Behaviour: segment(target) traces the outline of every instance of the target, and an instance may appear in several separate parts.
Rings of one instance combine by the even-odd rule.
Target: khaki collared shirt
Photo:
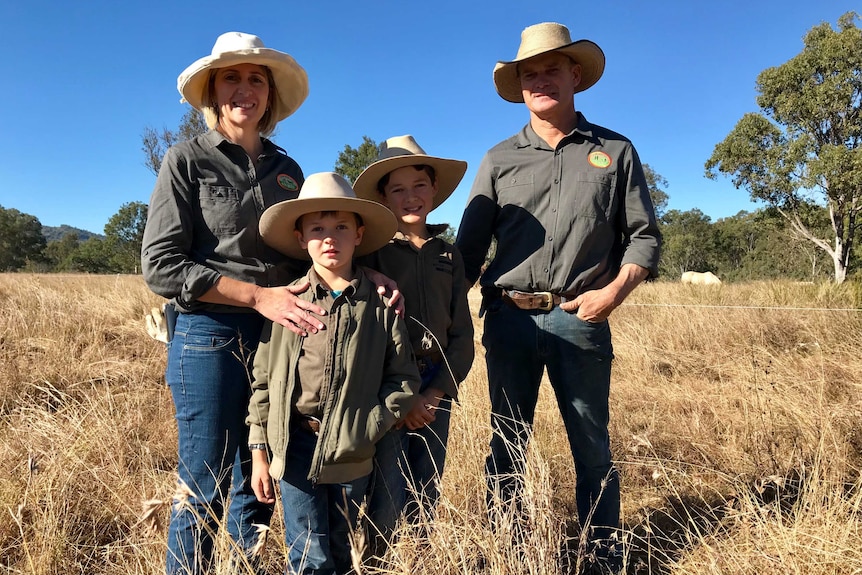
[[[456,244],[464,258],[467,281],[474,283],[478,278],[492,239],[497,239],[496,256],[481,277],[481,285],[529,292],[548,291],[573,297],[585,291],[603,287],[612,281],[623,264],[632,263],[648,269],[651,276],[656,276],[661,238],[640,160],[630,141],[621,135],[590,123],[580,113],[577,127],[553,149],[536,134],[529,124],[516,135],[492,148],[481,161],[459,229]]]
[[[286,257],[263,243],[258,230],[259,219],[266,208],[281,201],[296,198],[304,179],[299,165],[271,141],[263,139],[263,150],[256,167],[242,148],[226,139],[218,131],[210,131],[193,139],[173,146],[166,153],[150,201],[142,248],[142,271],[147,284],[156,294],[175,301],[182,311],[252,312],[246,308],[198,302],[198,298],[210,289],[222,275],[264,287],[285,285],[299,277],[308,269],[308,263]]]
[[[312,302],[327,310],[327,314],[319,318],[326,328],[316,333],[310,333],[301,339],[301,349],[297,367],[298,397],[295,403],[295,409],[299,414],[321,419],[323,415],[322,407],[329,392],[330,373],[332,364],[333,344],[337,334],[336,326],[329,327],[331,317],[335,306],[346,303],[346,298],[353,297],[359,285],[359,278],[354,278],[350,285],[335,299],[331,292],[322,282],[313,268],[308,273],[314,295]]]
[[[388,245],[357,261],[382,273],[395,281],[404,298],[407,325],[413,350],[417,357],[426,357],[435,362],[443,361],[444,353],[447,361],[427,387],[442,390],[453,399],[457,399],[458,384],[466,378],[474,358],[473,324],[468,304],[463,260],[457,248],[437,237],[432,237],[418,250],[398,231]],[[437,235],[449,226],[428,226],[429,233]]]

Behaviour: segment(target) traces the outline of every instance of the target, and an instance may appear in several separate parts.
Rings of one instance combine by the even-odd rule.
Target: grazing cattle
[[[701,272],[687,271],[682,274],[681,281],[684,284],[699,285],[720,285],[722,282],[716,275],[711,272]]]

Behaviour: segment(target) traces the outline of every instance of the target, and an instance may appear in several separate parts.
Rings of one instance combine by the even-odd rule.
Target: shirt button
[[[555,179],[554,182],[554,184],[558,184],[559,183],[559,179]]]
[[[553,241],[553,238],[552,237],[548,237],[548,241]]]

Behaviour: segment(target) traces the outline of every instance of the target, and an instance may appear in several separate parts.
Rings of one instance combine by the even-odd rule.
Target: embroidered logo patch
[[[279,174],[277,178],[278,184],[284,189],[290,191],[298,191],[299,187],[295,179],[290,176],[286,174]]]
[[[611,158],[606,153],[599,151],[594,151],[589,154],[588,159],[589,163],[593,166],[597,168],[606,168],[610,166],[611,162]]]

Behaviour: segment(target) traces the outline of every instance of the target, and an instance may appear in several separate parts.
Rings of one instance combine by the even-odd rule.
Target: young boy
[[[285,201],[268,208],[260,219],[260,232],[264,242],[288,256],[312,259],[312,269],[296,283],[310,282],[310,288],[299,296],[326,309],[324,330],[302,337],[274,322],[266,322],[254,361],[252,393],[247,420],[253,460],[252,486],[259,501],[274,503],[272,479],[280,480],[291,574],[343,574],[351,570],[350,535],[372,471],[375,445],[399,419],[406,417],[415,402],[419,379],[405,323],[386,304],[361,269],[354,266],[353,257],[377,249],[390,239],[398,226],[391,211],[376,203],[357,198],[347,181],[334,172],[309,175],[296,199]]]
[[[410,135],[389,138],[381,147],[380,158],[357,178],[354,188],[358,197],[376,200],[391,209],[398,219],[398,233],[387,245],[363,259],[364,263],[395,280],[404,296],[408,331],[422,379],[421,396],[413,408],[379,444],[375,458],[375,471],[368,509],[369,517],[377,534],[373,550],[379,555],[383,551],[401,514],[405,512],[413,520],[422,512],[431,513],[439,496],[439,482],[444,469],[452,401],[457,399],[458,384],[467,376],[474,357],[473,326],[467,300],[467,288],[461,256],[455,247],[436,236],[447,229],[447,225],[427,225],[427,216],[454,191],[466,171],[467,162],[428,156]]]

